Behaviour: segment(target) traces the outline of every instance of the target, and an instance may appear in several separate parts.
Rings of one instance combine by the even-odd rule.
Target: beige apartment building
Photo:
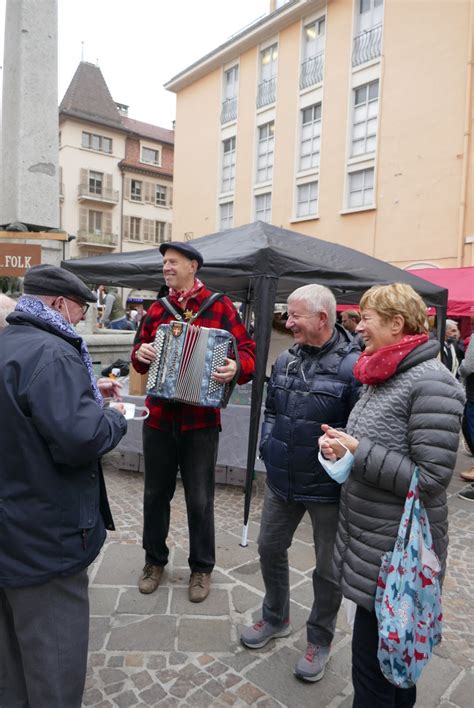
[[[83,257],[149,248],[171,239],[173,212],[173,169],[174,131],[128,118],[126,105],[114,102],[99,67],[90,63],[81,62],[61,103],[59,111],[60,141],[60,208],[61,228],[76,238],[68,246],[67,257]]]
[[[472,133],[474,113],[474,2],[467,0],[271,0],[268,15],[236,35],[170,80],[165,86],[177,96],[173,239],[189,239],[258,220],[345,245],[402,267],[474,266],[474,146]]]

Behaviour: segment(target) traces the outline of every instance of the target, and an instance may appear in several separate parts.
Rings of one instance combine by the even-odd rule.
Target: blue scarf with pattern
[[[58,331],[66,334],[77,339],[78,335],[72,325],[64,319],[60,313],[49,307],[39,299],[34,296],[28,295],[22,295],[17,302],[15,310],[29,314],[45,322]],[[101,408],[104,404],[104,399],[98,388],[94,372],[91,358],[86,345],[83,339],[79,337],[80,341],[80,354],[83,362],[87,369],[89,376],[95,400]]]

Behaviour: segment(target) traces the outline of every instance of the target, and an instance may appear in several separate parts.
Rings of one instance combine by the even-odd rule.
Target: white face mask
[[[354,457],[350,451],[346,448],[346,452],[344,456],[333,462],[324,458],[320,451],[318,454],[318,459],[321,464],[327,473],[332,479],[342,485],[348,478],[350,474],[354,460]]]

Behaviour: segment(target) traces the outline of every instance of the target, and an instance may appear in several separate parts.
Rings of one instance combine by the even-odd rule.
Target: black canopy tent
[[[275,302],[284,302],[297,287],[311,283],[319,283],[331,289],[338,303],[347,304],[357,303],[364,291],[373,285],[400,282],[410,284],[423,298],[427,305],[437,308],[440,342],[444,339],[444,324],[446,316],[448,291],[408,272],[350,248],[284,229],[262,222],[250,224],[192,240],[194,245],[203,255],[204,265],[198,274],[210,289],[224,292],[233,299],[245,303],[247,320],[252,309],[255,317],[255,330],[258,334],[256,366],[252,390],[247,462],[247,473],[242,544],[246,545],[250,501],[266,366],[271,334],[271,323]],[[161,270],[162,256],[157,248],[147,250],[63,261],[62,265],[89,283],[158,290],[164,282]]]

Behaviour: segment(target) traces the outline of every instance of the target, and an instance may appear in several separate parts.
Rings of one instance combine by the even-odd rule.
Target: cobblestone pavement
[[[216,489],[216,529],[217,563],[208,600],[196,605],[187,600],[187,525],[182,487],[179,483],[173,504],[170,543],[171,557],[159,589],[149,597],[139,594],[136,585],[143,563],[141,539],[143,475],[117,469],[118,455],[113,453],[106,460],[106,477],[117,529],[110,537],[91,571],[91,635],[88,673],[83,705],[104,708],[138,706],[219,706],[302,707],[312,704],[324,708],[348,707],[352,705],[350,674],[350,631],[341,608],[331,658],[324,678],[316,684],[302,684],[293,675],[293,667],[305,645],[305,623],[312,599],[311,575],[314,559],[309,522],[303,520],[290,550],[292,634],[288,638],[273,640],[262,650],[247,651],[238,643],[239,627],[259,618],[263,593],[256,544],[264,484],[262,474],[255,483],[249,530],[249,547],[239,547],[243,506],[243,489],[219,485]],[[474,573],[474,505],[459,499],[455,493],[465,486],[456,472],[449,491],[450,523],[450,550],[448,571],[444,587],[445,637],[419,683],[417,707],[468,708],[474,695],[473,652],[473,608],[471,584]],[[460,450],[457,470],[468,469],[473,460]]]

